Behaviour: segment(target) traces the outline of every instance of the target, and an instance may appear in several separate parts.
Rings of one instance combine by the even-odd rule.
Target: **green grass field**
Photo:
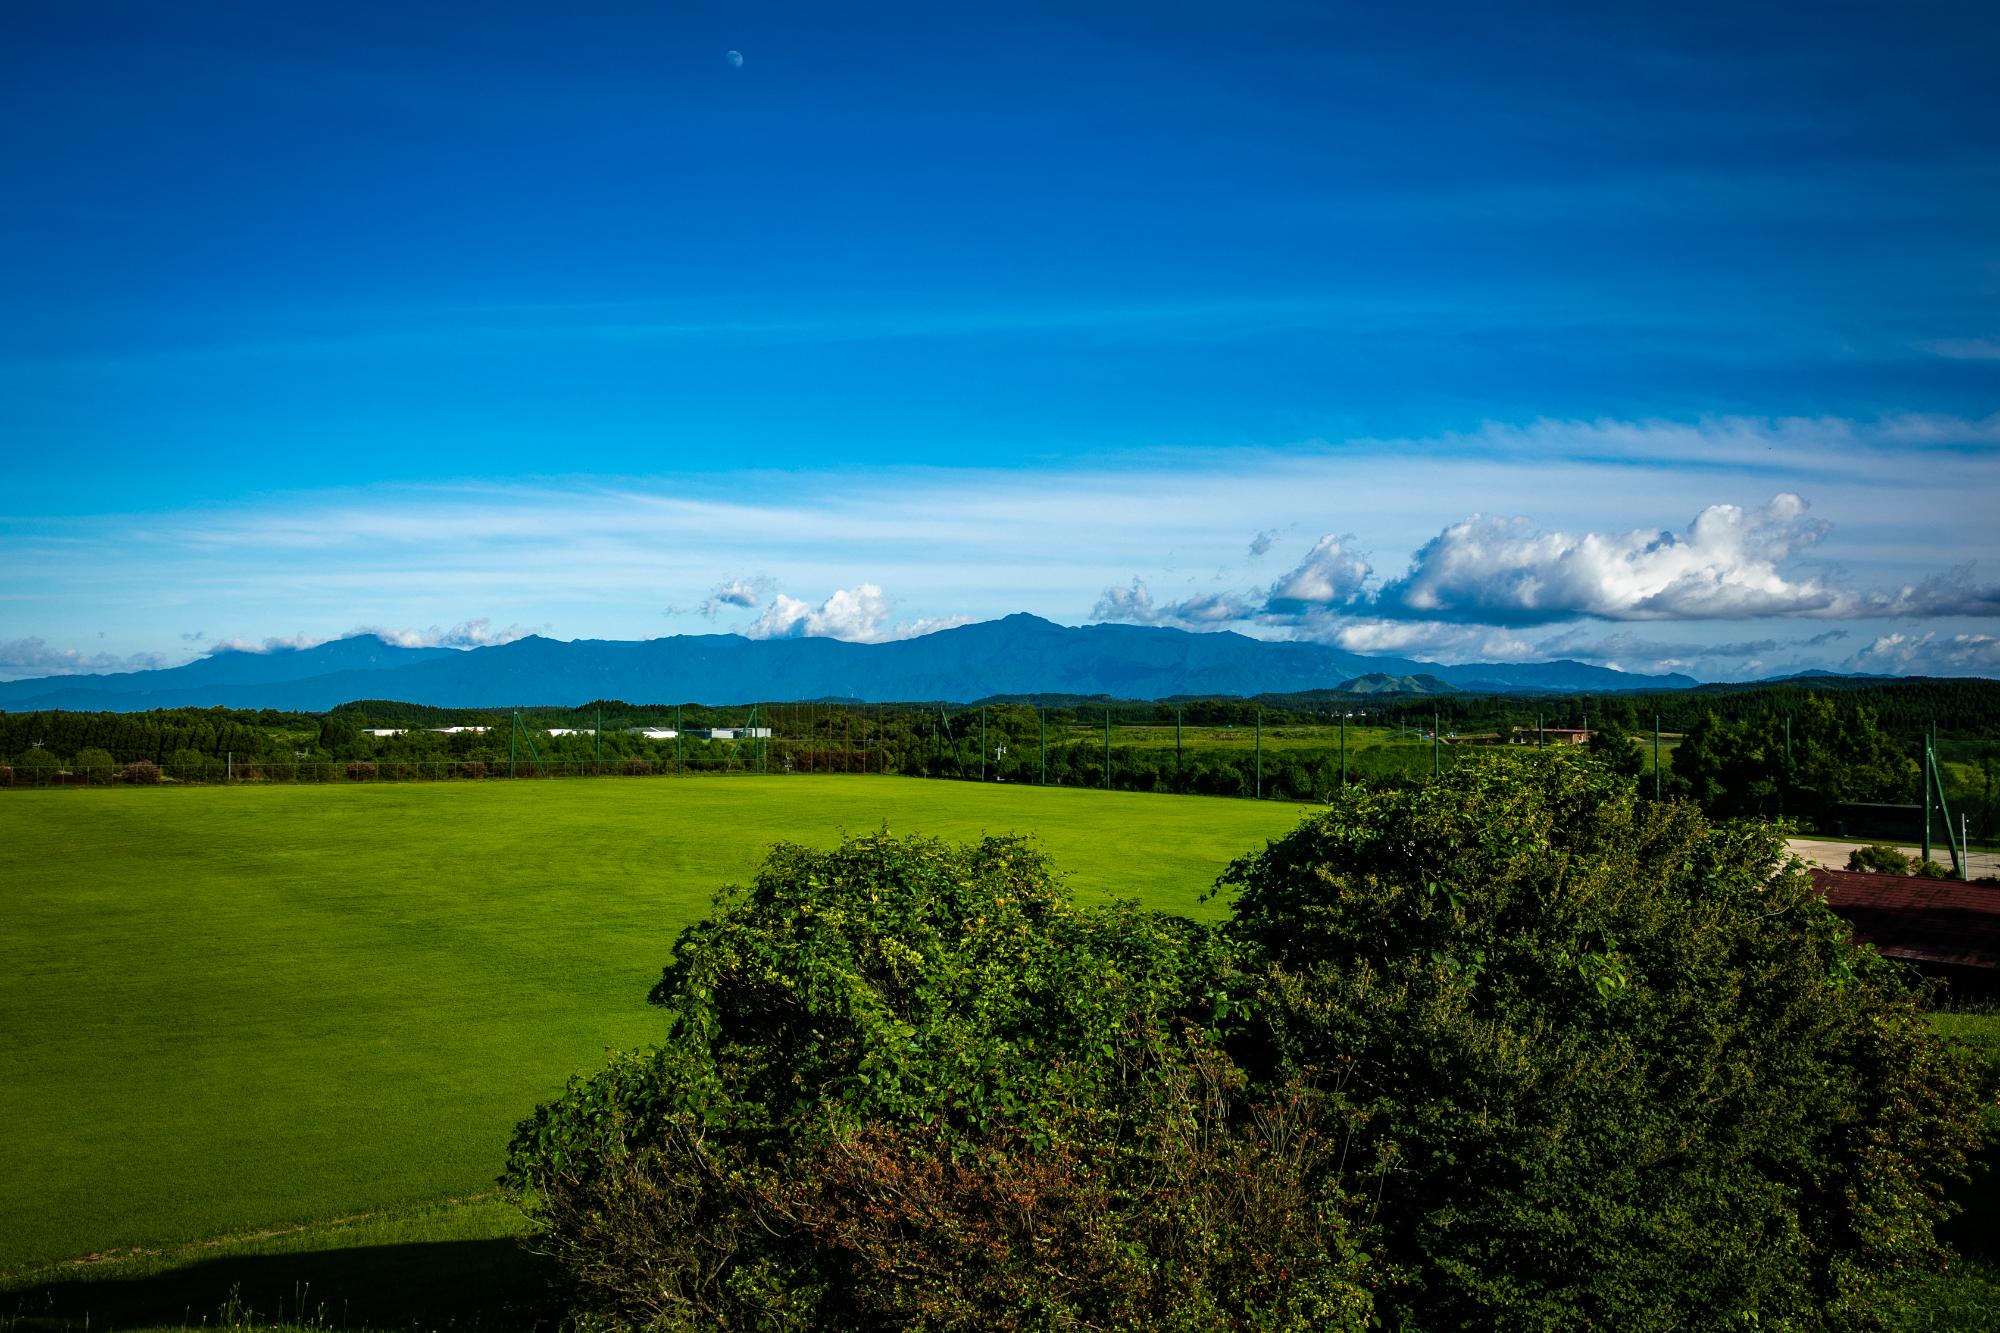
[[[9,1199],[0,1221],[0,1272],[62,1258],[410,1204],[489,1188],[513,1124],[574,1072],[598,1067],[605,1047],[646,1043],[656,1021],[643,1001],[679,929],[702,914],[720,883],[747,878],[772,840],[823,842],[878,827],[951,836],[1034,830],[1085,898],[1124,895],[1187,913],[1227,860],[1293,825],[1301,808],[1253,802],[873,778],[744,778],[682,780],[17,792],[0,801],[0,1117],[0,1171]]]

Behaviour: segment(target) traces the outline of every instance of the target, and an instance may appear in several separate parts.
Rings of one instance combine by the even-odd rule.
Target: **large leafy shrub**
[[[1339,1089],[1356,1104],[1358,1153],[1391,1161],[1373,1244],[1391,1278],[1377,1297],[1388,1322],[1399,1327],[1540,1329],[1853,1328],[1872,1326],[1886,1285],[1937,1260],[1943,1186],[1962,1163],[1976,1124],[1969,1084],[1926,1025],[1919,991],[1870,951],[1856,947],[1763,826],[1712,826],[1691,806],[1648,802],[1584,756],[1550,755],[1466,768],[1430,786],[1355,794],[1224,876],[1236,902],[1229,933],[1265,967],[1256,995],[1264,1050],[1245,1059],[1255,1076]]]
[[[667,1011],[667,1033],[658,1049],[620,1057],[521,1126],[508,1166],[588,1318],[627,1328],[1361,1328],[1369,1307],[1329,1098],[1297,1085],[1251,1090],[1215,1039],[1230,1018],[1227,951],[1209,929],[1135,908],[1077,909],[1041,857],[1017,839],[960,847],[882,836],[852,840],[831,853],[780,845],[749,889],[724,894],[712,919],[684,933],[651,999]]]

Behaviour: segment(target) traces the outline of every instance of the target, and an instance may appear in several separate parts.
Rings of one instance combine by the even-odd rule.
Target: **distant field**
[[[1293,826],[1301,807],[1249,801],[878,778],[794,776],[485,784],[53,790],[9,793],[0,802],[0,1173],[0,1272],[94,1251],[150,1246],[488,1190],[513,1123],[573,1073],[598,1067],[604,1047],[647,1042],[656,1021],[643,1002],[679,928],[700,916],[718,884],[746,878],[774,839],[823,843],[876,827],[957,837],[1035,831],[1083,897],[1134,896],[1161,908],[1202,915],[1197,898],[1228,860]]]

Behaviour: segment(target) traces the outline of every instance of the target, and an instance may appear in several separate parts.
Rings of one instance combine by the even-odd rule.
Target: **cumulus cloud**
[[[1135,577],[1129,588],[1106,587],[1089,616],[1092,621],[1189,627],[1221,625],[1242,621],[1257,613],[1256,599],[1228,592],[1199,595],[1168,603],[1156,603],[1146,581]]]
[[[712,620],[723,607],[751,608],[757,606],[773,589],[773,581],[764,575],[746,578],[740,577],[726,579],[714,587],[699,608],[701,614]]]
[[[1323,535],[1298,566],[1272,584],[1266,599],[1266,609],[1277,614],[1296,613],[1353,604],[1363,598],[1372,569],[1367,559],[1352,549],[1355,539],[1352,535]]]
[[[1325,643],[1359,654],[1400,656],[1443,662],[1538,660],[1537,649],[1509,630],[1497,627],[1444,622],[1400,620],[1330,614],[1310,616],[1295,627],[1298,638]]]
[[[1864,593],[1853,599],[1856,614],[1896,618],[1918,618],[1948,616],[2000,616],[2000,585],[1975,583],[1973,565],[1968,563],[1889,592]]]
[[[364,627],[351,632],[347,637],[363,634],[372,634],[388,643],[404,647],[429,647],[474,648],[510,643],[533,634],[532,629],[514,623],[497,629],[487,618],[480,618],[460,622],[445,630],[434,625],[422,630],[378,627]]]
[[[817,606],[779,592],[744,633],[752,639],[823,637],[855,642],[878,642],[915,637],[968,622],[966,617],[926,618],[904,623],[891,623],[891,604],[878,585],[863,583],[851,589],[838,589]]]
[[[124,655],[101,652],[87,653],[65,648],[52,648],[42,637],[24,637],[0,642],[0,678],[12,680],[40,677],[158,669],[167,665],[167,659],[161,654],[146,652]]]
[[[1905,675],[2000,675],[2000,637],[1979,633],[1941,634],[1931,630],[1919,634],[1898,632],[1878,637],[1844,664],[1846,668],[1857,672]]]
[[[1783,492],[1754,511],[1721,503],[1704,508],[1682,533],[1642,530],[1618,534],[1546,532],[1533,529],[1526,520],[1475,516],[1451,525],[1417,551],[1407,572],[1380,589],[1374,605],[1387,614],[1526,626],[1582,616],[1611,620],[1741,619],[1777,615],[1842,614],[1844,598],[1815,576],[1782,572],[1780,562],[1821,540],[1829,525],[1809,517],[1805,500]]]

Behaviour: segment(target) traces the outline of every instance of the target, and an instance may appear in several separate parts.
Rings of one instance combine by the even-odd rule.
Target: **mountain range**
[[[1214,695],[1244,696],[1355,687],[1357,692],[1564,692],[1686,688],[1697,683],[1684,675],[1642,676],[1572,661],[1447,666],[1398,658],[1364,656],[1321,644],[1261,641],[1238,634],[1110,624],[1065,627],[1031,615],[1019,614],[903,640],[866,644],[824,638],[752,639],[730,634],[678,636],[639,641],[524,639],[470,650],[399,646],[367,634],[298,649],[221,650],[180,667],[118,674],[60,676],[0,683],[0,711],[51,709],[123,711],[192,706],[322,711],[359,698],[389,699],[444,707],[561,706],[612,698],[638,703],[693,702],[723,704],[839,697],[871,702],[938,700],[968,702],[1000,695],[1071,694],[1140,699]]]

